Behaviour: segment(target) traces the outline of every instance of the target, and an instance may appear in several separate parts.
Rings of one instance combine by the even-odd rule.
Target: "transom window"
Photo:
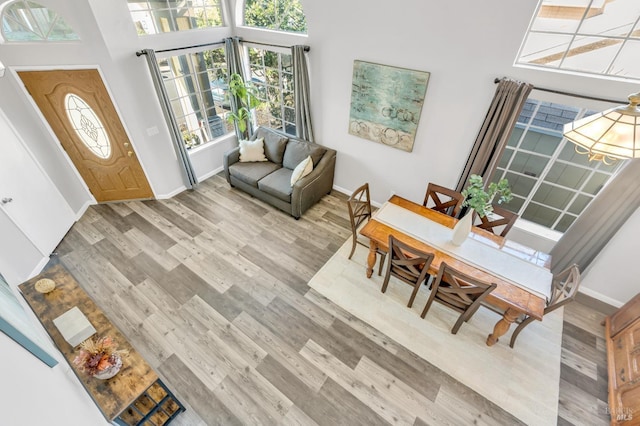
[[[516,64],[600,75],[614,76],[627,79],[640,80],[640,0],[541,0],[539,4],[517,58]]]
[[[306,20],[300,0],[246,0],[244,12],[244,24],[248,26],[266,29],[307,34],[307,25]]]
[[[223,26],[220,0],[128,0],[129,10],[139,35],[154,34],[211,27]]]
[[[493,178],[496,182],[505,176],[509,182],[515,198],[504,207],[518,214],[524,219],[564,233],[600,190],[625,161],[621,160],[609,165],[596,161],[589,161],[586,155],[578,154],[575,149],[575,145],[562,137],[563,125],[582,117],[591,115],[596,112],[564,105],[529,99],[519,117]]]
[[[273,128],[280,129],[290,134],[295,134],[295,113],[292,71],[293,67],[291,54],[251,47],[249,47],[249,64],[252,82],[257,89],[259,99],[264,103],[257,110],[257,118],[258,124]]]
[[[226,60],[223,48],[169,57],[158,61],[164,80],[165,87],[171,102],[172,109],[177,120],[185,145],[190,148],[203,144],[234,130],[225,118],[225,114],[229,107],[226,92],[228,88],[226,76]]]
[[[0,41],[15,42],[58,41],[79,40],[78,36],[68,24],[54,11],[46,7],[34,2],[21,0],[8,2],[0,7],[0,14],[2,18],[2,25]]]

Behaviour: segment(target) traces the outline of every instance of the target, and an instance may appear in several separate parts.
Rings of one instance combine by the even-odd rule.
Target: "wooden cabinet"
[[[622,425],[627,426],[640,425],[640,293],[615,313],[606,319],[606,332],[608,367],[609,383],[609,409],[612,425]]]

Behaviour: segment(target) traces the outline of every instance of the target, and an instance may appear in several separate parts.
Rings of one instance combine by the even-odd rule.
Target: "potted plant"
[[[484,188],[485,186],[481,176],[473,174],[469,179],[469,185],[461,192],[465,198],[462,204],[463,207],[469,207],[477,212],[480,217],[484,217],[493,211],[492,203],[496,196],[499,196],[497,204],[507,203],[512,200],[513,196],[509,186],[508,180],[504,178],[497,182],[490,183],[486,191]]]
[[[482,176],[472,174],[469,179],[469,184],[462,192],[464,199],[462,206],[471,208],[462,219],[461,218],[455,226],[452,236],[452,243],[456,245],[461,245],[466,239],[471,229],[474,211],[481,217],[485,217],[493,211],[493,203],[495,198],[498,197],[497,204],[508,203],[513,197],[507,178],[503,178],[497,182],[493,182],[489,184],[486,191]]]
[[[240,74],[234,73],[230,75],[227,96],[235,98],[239,105],[237,105],[237,111],[231,111],[227,113],[227,121],[235,124],[240,133],[239,137],[243,139],[249,139],[249,131],[251,124],[251,118],[252,110],[261,105],[261,101],[257,96],[257,91],[251,82],[245,82]]]

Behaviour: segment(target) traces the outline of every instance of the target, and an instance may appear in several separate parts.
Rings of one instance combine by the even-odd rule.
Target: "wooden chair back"
[[[464,198],[460,192],[435,184],[430,182],[427,187],[425,197],[422,205],[453,217],[457,217],[461,209]]]
[[[434,253],[427,253],[411,246],[397,239],[393,235],[389,235],[388,248],[389,246],[389,260],[387,264],[387,268],[381,291],[386,292],[390,277],[394,276],[413,287],[413,291],[407,306],[411,307],[421,285],[428,277],[428,270],[434,258]]]
[[[568,303],[574,300],[580,284],[581,278],[579,268],[577,264],[573,264],[555,276],[554,277],[552,283],[551,296],[545,309],[544,314],[551,312]]]
[[[561,307],[574,300],[580,284],[581,278],[578,264],[574,264],[554,276],[552,283],[551,296],[544,311],[545,315]],[[520,322],[512,334],[509,347],[513,348],[516,340],[521,331],[535,319],[531,317],[525,316]]]
[[[372,214],[372,210],[370,202],[370,192],[368,183],[365,183],[354,191],[348,199],[347,201],[351,225],[351,229],[354,236],[357,236],[357,232],[360,226],[371,218]]]
[[[502,237],[505,237],[511,228],[512,228],[519,216],[519,215],[497,205],[493,205],[493,211],[490,216],[480,217],[476,214],[474,215],[479,219],[479,223],[473,225],[486,230]]]
[[[425,317],[434,300],[460,313],[461,314],[450,332],[456,334],[461,325],[470,318],[476,312],[484,298],[498,286],[494,283],[486,283],[462,272],[443,262],[442,262],[439,269],[438,274],[432,286],[430,296],[421,315],[422,319]]]
[[[370,202],[370,193],[368,183],[365,183],[354,191],[347,200],[352,236],[352,248],[348,258],[351,259],[355,251],[356,246],[359,244],[365,247],[369,248],[369,245],[363,242],[358,239],[358,233],[361,226],[372,217],[372,208]],[[386,253],[378,249],[377,252],[381,257],[378,275],[381,275],[383,265],[386,257]]]

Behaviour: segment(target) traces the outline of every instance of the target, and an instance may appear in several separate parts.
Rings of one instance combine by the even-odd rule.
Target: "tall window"
[[[281,31],[301,33],[307,33],[307,25],[306,20],[300,0],[246,0],[244,12],[244,24],[248,26]]]
[[[258,92],[258,96],[263,103],[257,112],[257,118],[258,124],[273,128],[280,129],[290,134],[295,134],[295,117],[292,66],[292,58],[290,54],[252,47],[249,51],[249,64],[252,81]]]
[[[6,3],[0,7],[1,18],[2,18],[1,41],[14,42],[53,41],[58,41],[79,40],[78,36],[68,24],[54,11],[34,2],[30,1],[19,0]]]
[[[506,176],[509,182],[515,198],[504,207],[517,213],[524,219],[563,233],[573,222],[624,162],[621,160],[611,165],[596,161],[590,162],[586,155],[576,153],[575,145],[562,137],[563,124],[596,112],[569,106],[529,99],[518,119],[517,123],[493,177],[494,182]]]
[[[154,34],[219,26],[223,25],[220,0],[128,0],[129,9],[139,35]]]
[[[515,64],[600,75],[606,75],[636,80],[640,78],[640,0],[540,0]]]
[[[166,89],[185,144],[189,148],[193,148],[234,130],[225,118],[225,113],[229,108],[226,92],[228,88],[226,81],[226,62],[223,48],[174,56],[159,60],[159,66],[163,76]]]

